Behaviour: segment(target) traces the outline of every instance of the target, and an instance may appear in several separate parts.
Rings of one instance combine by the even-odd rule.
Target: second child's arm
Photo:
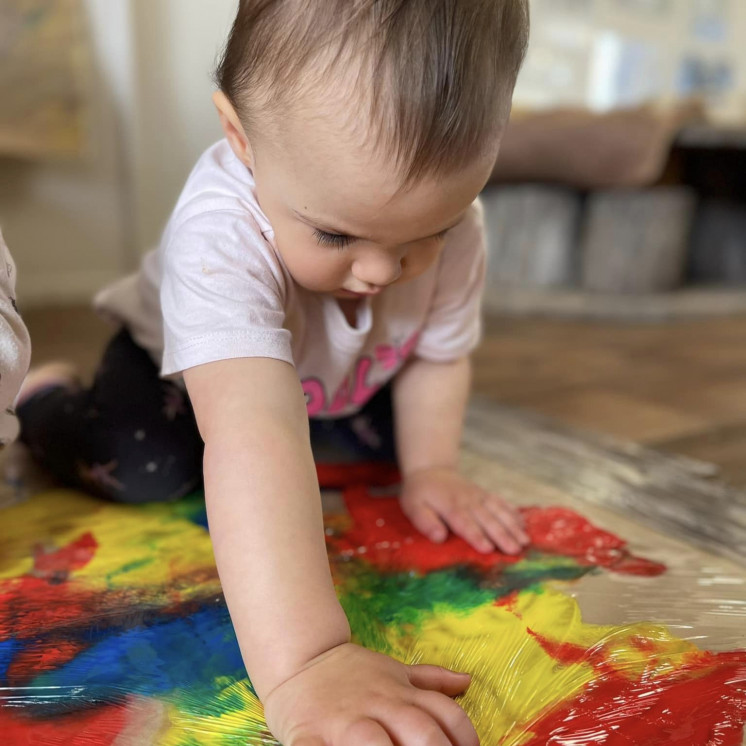
[[[219,573],[244,660],[275,736],[288,746],[388,745],[396,742],[440,746],[473,746],[478,739],[463,711],[445,695],[456,695],[467,687],[469,678],[431,666],[409,666],[351,644],[349,625],[335,594],[325,548],[320,497],[310,446],[306,408],[298,376],[289,364],[267,358],[224,360],[192,368],[184,375],[205,444],[204,472],[208,519]]]

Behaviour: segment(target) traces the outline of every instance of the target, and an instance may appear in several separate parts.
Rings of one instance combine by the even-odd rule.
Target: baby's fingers
[[[448,529],[437,513],[430,507],[424,504],[420,504],[404,510],[412,523],[421,533],[429,538],[432,542],[439,543],[444,542],[448,535]]]
[[[469,718],[462,708],[455,701],[446,699],[434,692],[421,692],[417,698],[417,705],[430,714],[449,738],[453,746],[479,746],[479,738]]]
[[[392,740],[383,726],[374,720],[365,718],[355,722],[346,728],[340,740],[335,740],[331,746],[350,746],[353,744],[363,746],[393,746]]]
[[[503,520],[497,517],[484,505],[478,505],[473,508],[473,513],[483,530],[499,550],[512,555],[517,554],[521,551],[522,546],[517,539],[508,529]]]
[[[469,674],[456,672],[439,666],[420,664],[407,667],[409,680],[412,685],[420,689],[441,693],[450,696],[456,696],[464,692],[469,686],[471,679]]]
[[[428,713],[418,707],[412,706],[404,706],[396,709],[385,721],[385,725],[395,743],[408,746],[453,746],[452,742],[438,722]]]
[[[468,508],[454,508],[444,516],[453,531],[481,553],[488,553],[494,551],[494,546],[492,542],[485,533],[480,521],[476,517]]]
[[[525,521],[519,508],[515,505],[497,494],[490,494],[489,498],[493,503],[498,504],[503,509],[507,511],[510,516],[514,519],[517,525],[524,529],[525,527]]]
[[[494,495],[490,495],[482,504],[492,515],[498,519],[503,526],[517,543],[524,547],[530,543],[530,538],[525,529],[523,518],[511,504]]]

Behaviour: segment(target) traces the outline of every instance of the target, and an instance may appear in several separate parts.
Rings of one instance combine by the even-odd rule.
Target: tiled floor
[[[505,403],[536,410],[571,424],[699,458],[722,466],[724,479],[746,487],[746,316],[671,323],[638,325],[536,320],[492,319],[487,322],[485,340],[475,357],[475,390]],[[74,359],[86,373],[92,370],[111,329],[85,308],[32,310],[25,315],[35,344],[34,363],[57,358]]]

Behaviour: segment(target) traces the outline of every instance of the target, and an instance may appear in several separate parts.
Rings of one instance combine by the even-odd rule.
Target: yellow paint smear
[[[523,591],[512,608],[486,605],[466,614],[445,613],[429,619],[416,639],[389,638],[399,658],[409,663],[432,663],[473,674],[471,689],[458,701],[472,720],[484,746],[520,746],[531,738],[525,728],[545,711],[576,695],[585,685],[599,677],[591,662],[606,662],[619,672],[636,678],[644,671],[649,675],[659,675],[680,665],[695,646],[672,637],[660,626],[642,624],[617,627],[584,624],[575,600],[551,588],[539,592]],[[557,661],[546,652],[535,635],[556,643],[564,643],[594,651],[589,659],[567,665]],[[641,637],[654,645],[654,652],[641,652],[634,642]]]
[[[94,556],[86,566],[74,572],[74,579],[94,591],[103,588],[159,588],[165,586],[176,592],[198,590],[202,593],[220,589],[209,536],[203,528],[173,513],[171,506],[131,506],[108,503],[73,492],[58,490],[36,496],[32,500],[4,509],[0,537],[2,552],[0,559],[0,579],[13,578],[30,572],[33,568],[33,546],[42,545],[48,549],[61,548],[90,532],[99,544]]]

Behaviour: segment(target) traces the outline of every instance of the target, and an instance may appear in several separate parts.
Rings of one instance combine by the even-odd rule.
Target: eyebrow
[[[342,235],[352,240],[373,240],[368,237],[360,236],[342,229],[335,228],[330,225],[303,214],[298,211],[293,209],[293,213],[303,222],[311,227],[336,235]],[[425,237],[417,239],[413,239],[406,243],[411,243],[420,240],[424,240],[438,236],[443,234],[455,227],[465,218],[465,212],[453,224],[442,230]]]

